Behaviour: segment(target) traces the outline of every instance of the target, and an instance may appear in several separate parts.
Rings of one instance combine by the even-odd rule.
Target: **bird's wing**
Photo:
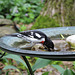
[[[43,32],[35,31],[22,31],[24,32],[10,34],[8,35],[11,36],[21,38],[29,42],[38,42],[45,41],[45,36],[41,33]]]
[[[42,33],[38,31],[24,31],[26,32],[21,32],[19,33],[23,35],[21,36],[23,36],[29,40],[33,42],[38,42],[45,41],[45,36],[40,34]]]

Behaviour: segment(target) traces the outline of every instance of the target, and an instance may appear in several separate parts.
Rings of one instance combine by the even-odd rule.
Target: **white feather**
[[[31,32],[31,35],[33,35],[33,32]]]
[[[39,38],[42,38],[40,37],[42,36],[37,33],[34,34]]]
[[[45,41],[45,38],[41,38],[40,40],[38,39],[25,36],[21,38],[29,42],[38,42],[36,43],[43,41]]]

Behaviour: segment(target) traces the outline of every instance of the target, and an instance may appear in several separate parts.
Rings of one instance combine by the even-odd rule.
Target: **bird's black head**
[[[45,40],[44,44],[47,48],[49,52],[50,51],[54,50],[54,45],[52,41],[51,42],[50,38],[47,37]]]

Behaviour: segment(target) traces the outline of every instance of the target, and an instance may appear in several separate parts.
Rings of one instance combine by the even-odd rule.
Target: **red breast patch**
[[[44,44],[44,41],[39,42],[43,44]]]

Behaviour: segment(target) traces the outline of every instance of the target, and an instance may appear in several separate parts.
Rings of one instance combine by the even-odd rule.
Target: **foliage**
[[[35,63],[32,68],[33,71],[35,71],[35,70],[43,67],[48,65],[50,62],[50,60],[44,59],[39,58]],[[42,63],[42,64],[41,65],[41,63]]]
[[[43,4],[44,2],[39,1],[41,0],[0,0],[0,18],[14,19],[13,20],[15,21],[25,23],[29,23],[33,21],[34,21],[35,17],[37,17],[39,15],[41,8],[42,10]]]
[[[58,70],[61,74],[65,71],[63,68],[58,65],[51,65]]]
[[[8,75],[8,72],[15,70],[14,69],[19,72],[22,73],[21,70],[20,71],[18,64],[19,66],[21,62],[22,63],[24,67],[28,68],[27,67],[25,63],[20,56],[12,54],[7,54],[3,56],[1,63],[3,63],[5,65],[3,69],[2,70],[8,70],[8,71],[7,71],[6,75]],[[13,62],[12,62],[11,58],[12,59],[16,62]],[[15,67],[14,65],[16,63]],[[0,52],[1,52],[1,51],[0,50]],[[9,70],[8,69],[11,69]]]
[[[25,62],[20,58],[20,56],[12,54],[8,54],[2,58],[5,59],[10,58],[16,61],[20,62],[25,66],[26,66]],[[14,57],[15,57],[15,58],[14,59]]]
[[[37,16],[39,17],[37,18],[35,23],[34,24],[31,29],[37,29],[44,28],[55,27],[59,27],[60,25],[54,20],[56,19],[53,19],[48,16],[44,16],[40,15],[41,16]]]
[[[51,65],[54,67],[62,74],[60,75],[75,75],[75,72],[74,72],[70,69],[67,68],[66,70],[61,67],[58,65]]]
[[[49,72],[46,72],[41,75],[49,75]]]
[[[26,26],[23,24],[22,26],[21,24],[20,31],[20,32],[26,30]]]
[[[3,61],[1,61],[3,64],[7,65],[3,68],[3,70],[7,70],[6,75],[9,75],[9,72],[13,71],[14,72],[13,70],[15,69],[16,71],[20,72],[22,74],[21,70],[20,70],[20,68],[23,69],[22,67],[26,67],[27,70],[27,67],[24,61],[22,60],[22,58],[19,56],[18,55],[14,55],[14,54],[7,54],[2,58],[3,59]],[[65,69],[61,67],[60,64],[62,64],[62,61],[52,61],[52,60],[42,59],[42,58],[35,58],[36,59],[36,61],[32,67],[32,69],[35,72],[35,70],[39,69],[39,68],[42,68],[48,65],[49,65],[49,64],[55,68],[60,72],[61,75],[75,75],[75,72],[73,71],[72,70],[67,68],[67,69]],[[45,72],[42,75],[48,75],[50,72]],[[12,59],[15,60],[15,62],[13,62],[12,61],[10,62],[10,60],[9,59]],[[18,64],[16,66],[14,66],[15,62]],[[27,57],[28,59],[30,59],[30,57]],[[75,63],[73,63],[73,66]],[[20,64],[22,64],[21,66]],[[0,51],[1,52],[1,50]],[[3,62],[3,61],[5,61]],[[1,74],[1,72],[0,73]],[[19,65],[20,65],[20,66]],[[1,70],[0,71],[1,71]]]
[[[11,65],[8,65],[4,67],[3,70],[12,69],[16,69],[18,71],[20,70],[16,67]]]
[[[74,73],[71,69],[66,69],[62,75],[75,75],[75,71]]]
[[[50,64],[51,66],[51,64],[56,65],[57,64],[58,65],[63,64],[62,61],[51,61]]]

